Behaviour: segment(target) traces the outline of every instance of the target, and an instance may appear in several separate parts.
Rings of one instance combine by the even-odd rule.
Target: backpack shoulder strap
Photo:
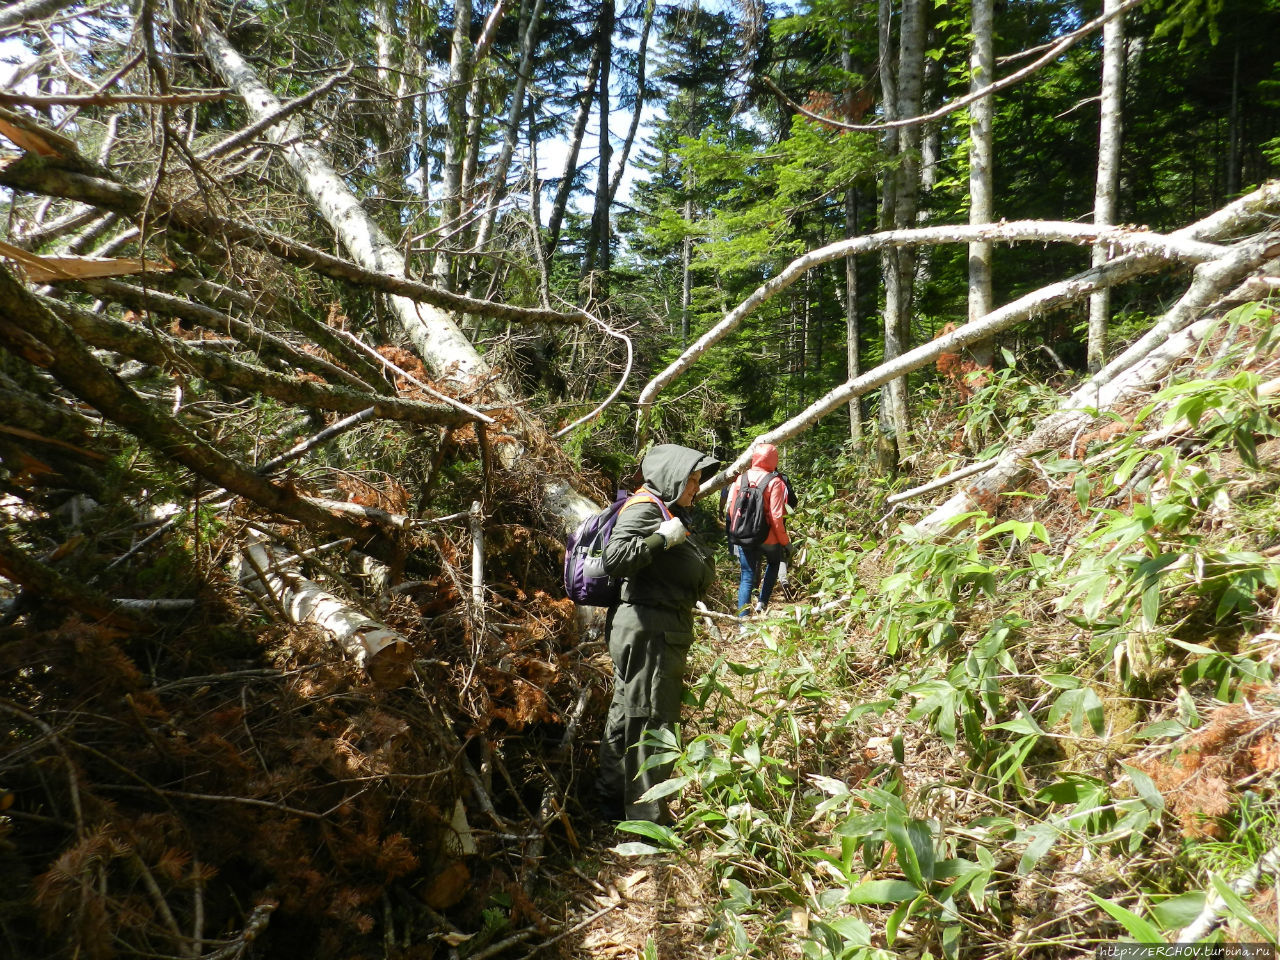
[[[665,503],[658,497],[645,491],[637,491],[626,500],[619,511],[619,515],[630,506],[638,502],[650,502],[657,505],[665,519],[671,519],[671,514]]]

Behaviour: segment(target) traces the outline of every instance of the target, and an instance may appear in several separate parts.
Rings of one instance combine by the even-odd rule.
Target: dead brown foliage
[[[1241,786],[1257,774],[1268,774],[1280,768],[1280,742],[1276,739],[1280,726],[1280,711],[1273,708],[1260,710],[1246,701],[1222,706],[1213,711],[1204,727],[1189,736],[1176,754],[1140,764],[1167,800],[1171,810],[1178,818],[1185,836],[1192,838],[1220,838],[1226,829],[1220,819],[1228,813]]]

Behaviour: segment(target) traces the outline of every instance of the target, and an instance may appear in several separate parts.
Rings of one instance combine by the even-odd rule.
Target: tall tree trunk
[[[860,374],[860,336],[858,306],[857,257],[845,257],[845,312],[847,379],[853,379]],[[844,33],[845,47],[842,51],[842,68],[847,76],[844,101],[846,122],[855,123],[855,94],[851,79],[854,69],[853,56],[847,45],[852,41],[847,29]],[[846,238],[858,235],[858,188],[852,185],[846,189],[844,199],[844,234]],[[863,440],[861,397],[851,399],[849,406],[850,437],[855,447],[860,447]]]
[[[392,55],[393,39],[396,35],[395,22],[395,0],[374,0],[373,10],[376,51],[377,73],[379,83],[383,91],[390,94],[394,89]]]
[[[612,145],[609,125],[611,102],[609,84],[612,53],[612,38],[616,13],[613,0],[603,0],[598,27],[597,43],[600,49],[598,56],[601,63],[597,96],[599,116],[599,149],[594,209],[583,262],[582,275],[588,284],[590,300],[604,300],[607,296],[607,273],[609,266],[610,197],[609,191],[612,157]],[[591,277],[599,260],[600,278],[596,281]]]
[[[1124,48],[1123,13],[1109,20],[1103,30],[1103,64],[1101,88],[1098,162],[1095,192],[1094,224],[1109,225],[1115,223],[1122,133],[1122,111]],[[1087,358],[1089,370],[1096,373],[1105,363],[1105,343],[1109,322],[1109,289],[1103,289],[1091,296],[1089,303]],[[1106,245],[1094,245],[1091,264],[1098,267],[1110,258]],[[1104,13],[1114,11],[1120,0],[1104,0]]]
[[[857,259],[849,255],[845,260],[845,302],[847,379],[855,379],[860,373],[860,335],[858,307]],[[857,188],[851,187],[845,191],[845,237],[858,235],[857,213],[858,209]],[[860,397],[852,399],[849,404],[850,440],[859,448],[863,440],[863,423]]]
[[[992,222],[994,215],[992,183],[994,96],[986,96],[970,105],[970,224],[979,225]],[[994,78],[993,0],[972,0],[972,28],[974,37],[970,61],[972,93],[990,86]],[[989,240],[970,244],[968,248],[968,322],[972,323],[994,310],[992,282],[993,245]],[[991,365],[994,353],[994,341],[985,341],[972,348],[975,361],[981,365]]]
[[[887,124],[897,120],[898,97],[893,52],[892,16],[894,0],[878,0],[878,63],[884,119]],[[886,249],[881,251],[880,258],[884,289],[883,356],[887,360],[902,354],[896,319],[901,292],[897,250]],[[905,380],[895,379],[884,386],[880,393],[879,414],[879,432],[881,436],[892,435],[897,418],[895,408],[902,407],[905,415]],[[898,189],[897,180],[892,170],[886,169],[882,179],[880,196],[879,230],[893,230]],[[898,127],[888,127],[881,138],[881,155],[887,160],[897,156],[900,138]]]
[[[1226,162],[1226,199],[1232,199],[1240,189],[1241,169],[1241,138],[1239,101],[1240,87],[1240,44],[1238,34],[1234,39],[1229,120],[1229,138]]]
[[[609,204],[612,206],[621,183],[640,122],[646,98],[646,76],[647,46],[656,8],[656,0],[647,0],[641,32],[638,43],[637,77],[636,96],[629,128],[620,153],[609,187]]]
[[[682,240],[681,259],[682,274],[681,293],[681,335],[682,349],[687,348],[690,331],[691,289],[691,263],[692,237],[687,228]],[[684,204],[683,215],[686,224],[690,224],[693,216],[693,205],[691,196],[686,196]]]
[[[456,248],[460,251],[472,249],[469,239],[474,233],[473,213],[476,207],[475,181],[482,141],[482,127],[485,111],[485,83],[482,66],[491,47],[506,10],[506,0],[497,0],[485,22],[475,45],[471,60],[471,77],[467,98],[467,114],[466,149],[461,178],[460,207],[461,222],[458,227]],[[458,274],[465,276],[470,267],[471,257],[463,257],[458,265]]]
[[[451,292],[454,288],[453,256],[454,236],[460,226],[463,166],[466,153],[466,135],[468,127],[467,107],[472,65],[470,32],[472,12],[472,0],[455,0],[454,10],[455,16],[451,46],[449,80],[444,100],[446,133],[444,148],[440,227],[436,241],[434,276],[441,287]]]
[[[478,229],[474,252],[477,257],[482,256],[493,229],[499,204],[506,192],[506,181],[519,136],[520,123],[525,111],[525,91],[531,74],[537,31],[545,0],[534,0],[532,11],[527,10],[528,0],[522,0],[521,21],[524,26],[521,36],[521,57],[509,109],[503,144],[495,164],[485,210]],[[476,296],[474,279],[470,295]]]
[[[880,0],[880,64],[886,104],[893,103],[891,116],[886,108],[886,120],[904,119],[919,114],[923,79],[924,0],[903,0],[897,69],[892,64],[890,0]],[[885,156],[898,159],[897,167],[885,176],[881,218],[886,229],[901,229],[914,224],[919,197],[921,129],[916,125],[886,132]],[[886,290],[884,355],[887,361],[901,355],[909,346],[911,306],[916,255],[911,249],[889,250],[882,257]],[[895,436],[901,453],[905,445],[910,427],[905,378],[892,381],[882,395],[882,428]]]
[[[549,260],[558,245],[560,232],[577,169],[577,160],[592,107],[595,101],[594,94],[601,65],[599,59],[602,46],[598,43],[593,46],[593,51],[570,142],[563,173],[549,217],[544,255]]]

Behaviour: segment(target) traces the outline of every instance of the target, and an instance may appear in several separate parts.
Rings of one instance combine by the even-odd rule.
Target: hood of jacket
[[[646,485],[668,504],[673,503],[680,495],[690,474],[695,470],[704,470],[703,480],[707,479],[708,471],[718,467],[719,461],[690,448],[674,444],[661,444],[650,449],[645,455],[641,464],[642,475]]]
[[[751,466],[767,473],[776,470],[778,463],[778,450],[772,443],[762,443],[753,448]]]

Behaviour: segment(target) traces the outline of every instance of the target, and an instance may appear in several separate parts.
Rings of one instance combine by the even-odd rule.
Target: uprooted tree
[[[288,70],[266,80],[243,50],[272,25],[196,7],[169,18],[146,2],[136,16],[110,10],[82,14],[101,53],[91,88],[51,55],[32,65],[45,84],[0,106],[0,134],[17,149],[0,157],[0,184],[11,193],[9,242],[0,247],[0,437],[6,516],[0,539],[0,574],[11,588],[0,632],[11,762],[0,764],[0,811],[21,791],[23,802],[0,847],[0,866],[33,905],[5,929],[17,944],[52,936],[90,956],[118,952],[235,957],[266,931],[327,957],[382,924],[386,938],[468,940],[441,913],[477,890],[502,893],[522,916],[540,853],[548,842],[576,848],[573,799],[584,756],[574,736],[587,712],[601,713],[605,682],[571,606],[555,592],[562,531],[610,491],[579,472],[469,330],[587,326],[583,310],[547,306],[540,290],[508,301],[464,295],[420,277],[455,277],[501,242],[546,278],[545,246],[490,222],[505,183],[481,198],[464,136],[451,154],[448,234],[394,237],[395,205],[409,180],[404,169],[367,169],[363,142],[407,137],[403,91],[387,56],[373,78],[343,68],[305,90]],[[638,395],[642,436],[654,398],[753,311],[820,264],[887,249],[977,241],[1106,244],[1124,255],[1048,286],[848,381],[759,438],[785,441],[859,396],[955,350],[1105,287],[1172,266],[1195,271],[1185,296],[1150,334],[1065,402],[1061,413],[987,471],[952,512],[987,506],[1035,449],[1068,438],[1088,415],[1191,347],[1195,321],[1276,260],[1276,243],[1253,235],[1280,206],[1274,183],[1176,234],[1042,222],[898,230],[837,242],[801,257],[736,307]],[[379,96],[394,104],[384,116],[345,118],[357,132],[335,145],[329,116]],[[73,5],[44,3],[0,23],[3,30]],[[714,490],[745,464],[746,453],[703,487]],[[533,921],[514,942],[541,934]]]

